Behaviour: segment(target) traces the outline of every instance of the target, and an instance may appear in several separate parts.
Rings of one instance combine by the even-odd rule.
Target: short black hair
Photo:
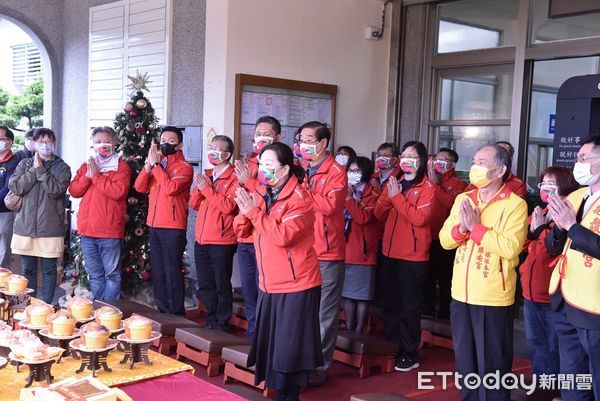
[[[593,146],[593,150],[596,151],[600,151],[600,134],[593,134],[595,135],[590,135],[583,139],[581,143],[582,146],[586,144],[592,144]]]
[[[490,147],[495,149],[496,153],[494,158],[496,163],[499,167],[506,166],[506,170],[502,178],[502,182],[506,182],[511,173],[512,163],[512,157],[509,152],[503,147],[496,143],[495,144],[487,145],[483,147]]]
[[[183,141],[183,133],[180,128],[179,128],[175,126],[166,126],[161,129],[161,137],[163,133],[167,131],[176,133],[176,136],[177,134],[179,144],[181,144]]]
[[[349,162],[348,166],[353,163],[356,163],[357,167],[361,170],[362,175],[361,182],[368,182],[372,176],[374,172],[374,167],[372,161],[366,157],[361,156],[354,159],[354,160]]]
[[[349,154],[349,163],[350,163],[357,158],[357,154],[355,150],[352,147],[343,145],[345,146],[339,146],[336,152],[337,153],[344,151]]]
[[[0,130],[4,130],[5,131],[5,135],[12,141],[14,141],[14,135],[13,131],[8,128],[8,127],[4,125],[0,125]]]
[[[383,143],[377,148],[377,152],[378,152],[385,149],[391,149],[393,153],[394,157],[397,157],[399,154],[398,148],[395,143],[386,142],[384,143]]]
[[[449,154],[450,157],[454,163],[458,163],[459,157],[458,153],[450,148],[443,147],[439,149],[438,153],[440,152],[444,152]]]
[[[504,145],[508,147],[508,152],[510,157],[512,158],[514,155],[515,151],[514,147],[510,142],[506,141],[498,141],[494,143],[496,144],[494,145]]]
[[[112,138],[113,140],[117,141],[117,135],[113,128],[106,126],[98,126],[100,127],[96,127],[93,129],[91,134],[92,138],[99,133],[103,132],[109,134]]]
[[[52,141],[52,142],[56,142],[56,136],[54,132],[50,129],[46,128],[37,128],[34,133],[32,138],[35,142],[36,141],[40,138],[45,136],[49,137]]]
[[[304,124],[300,127],[298,133],[305,129],[309,128],[311,129],[315,129],[315,134],[318,141],[325,139],[327,140],[327,147],[331,139],[331,132],[326,123],[318,122],[320,121],[311,121]]]
[[[415,178],[412,185],[413,186],[420,183],[423,179],[427,173],[428,157],[428,152],[426,146],[422,142],[416,141],[407,141],[402,148],[402,153],[409,147],[413,147],[416,151],[419,156],[419,165],[416,172]]]
[[[267,123],[270,124],[272,128],[278,136],[279,135],[281,134],[281,123],[275,117],[269,116],[262,116],[257,119],[255,125],[255,129],[259,124],[263,123]]]
[[[233,155],[234,149],[234,144],[232,140],[229,136],[223,135],[216,135],[216,136],[212,138],[211,143],[217,140],[225,142],[227,145],[227,150],[230,154],[230,159]]]
[[[32,138],[35,131],[35,128],[30,128],[32,129],[27,130],[24,135],[25,139]]]

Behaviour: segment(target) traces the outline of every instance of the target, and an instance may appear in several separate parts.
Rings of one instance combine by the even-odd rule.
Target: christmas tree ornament
[[[148,260],[149,258],[149,254],[147,253],[142,253],[141,258],[144,260]]]
[[[155,131],[157,129],[157,125],[155,123],[151,123],[148,125],[148,129],[152,131]]]
[[[130,113],[131,116],[133,117],[137,117],[138,115],[138,113],[134,110],[133,109]]]
[[[143,236],[145,232],[144,228],[140,227],[138,227],[134,230],[134,234],[139,237]]]
[[[129,198],[128,196],[127,202],[129,205],[134,206],[138,204],[138,199],[136,197],[132,196],[130,196]]]
[[[147,86],[147,85],[153,81],[149,81],[148,73],[141,74],[138,70],[135,76],[128,75],[129,80],[130,78],[131,83],[127,85],[127,88],[130,89],[130,95],[133,96],[138,92],[145,91],[150,91]]]
[[[125,266],[123,270],[124,270],[125,273],[130,274],[134,271],[134,267],[136,266],[127,265],[129,266]]]
[[[128,122],[126,126],[127,131],[131,132],[135,131],[135,126],[132,122]]]
[[[145,271],[141,274],[141,278],[145,281],[149,281],[151,279],[151,275],[149,271]]]
[[[184,268],[181,269],[182,274],[184,275],[188,275],[189,273],[189,269],[188,269],[184,267]]]
[[[147,105],[147,101],[144,99],[139,99],[136,103],[136,107],[140,109],[145,109]]]
[[[133,104],[128,102],[128,103],[125,104],[124,109],[125,111],[129,112],[133,110],[134,108]]]

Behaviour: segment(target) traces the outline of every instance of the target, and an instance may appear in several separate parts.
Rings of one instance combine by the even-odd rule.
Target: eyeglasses
[[[537,185],[538,189],[542,189],[540,188],[545,187],[551,186],[555,187],[558,185],[554,182],[548,181],[549,182],[543,181]]]
[[[594,159],[600,157],[600,155],[596,154],[591,154],[591,156],[588,152],[587,154],[579,155],[575,158],[575,161],[584,163],[590,160],[590,159]]]
[[[363,172],[359,169],[351,169],[347,171],[350,173],[361,173]]]
[[[7,138],[0,138],[0,141],[5,142],[11,141],[11,139]]]
[[[55,143],[51,141],[37,141],[35,142],[41,145],[43,144],[44,145],[52,145]]]

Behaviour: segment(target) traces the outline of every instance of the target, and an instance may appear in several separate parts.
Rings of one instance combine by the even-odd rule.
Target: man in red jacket
[[[430,268],[425,285],[425,301],[424,314],[443,319],[449,319],[450,314],[452,266],[454,262],[455,250],[446,250],[442,248],[439,239],[439,234],[444,222],[448,217],[456,197],[466,189],[467,183],[456,176],[455,168],[459,158],[458,154],[453,150],[448,148],[441,148],[432,161],[428,164],[428,177],[435,186],[436,193],[434,198],[432,212],[430,219],[430,229],[432,240],[430,248]],[[435,308],[436,292],[436,283],[439,287],[439,295],[440,303],[437,314]]]
[[[97,127],[91,132],[96,156],[90,158],[82,164],[70,185],[69,192],[75,198],[83,198],[79,208],[77,223],[78,232],[81,236],[83,253],[92,293],[96,300],[116,300],[120,298],[121,282],[121,241],[123,237],[126,220],[126,197],[130,187],[131,170],[127,164],[116,152],[116,134],[111,127]]]
[[[188,213],[188,203],[193,176],[193,168],[183,157],[183,133],[178,127],[168,126],[162,129],[160,140],[160,155],[156,143],[152,143],[145,165],[135,182],[136,191],[149,194],[149,206],[147,224],[150,228],[150,252],[155,299],[159,311],[173,314],[184,315],[184,280],[181,272],[183,255],[187,241],[186,236]]]
[[[334,161],[333,155],[327,150],[331,137],[331,132],[325,124],[317,121],[313,121],[304,124],[300,129],[300,148],[304,162],[303,167],[307,172],[308,191],[313,201],[315,212],[315,248],[320,264],[320,268],[323,281],[321,289],[320,311],[319,315],[323,351],[324,365],[315,371],[310,378],[310,385],[321,385],[328,379],[328,370],[332,362],[339,322],[338,318],[341,295],[345,273],[345,244],[343,211],[348,188],[346,170]]]

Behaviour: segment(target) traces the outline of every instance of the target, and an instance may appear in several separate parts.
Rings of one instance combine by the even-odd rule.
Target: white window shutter
[[[123,109],[123,104],[130,98],[126,85],[130,83],[126,75],[134,75],[138,71],[149,75],[151,82],[147,87],[151,90],[147,94],[162,125],[168,121],[168,105],[170,68],[169,63],[172,13],[171,0],[124,0],[104,5],[90,8],[89,29],[89,81],[88,114],[89,128],[104,125],[112,126],[115,115]]]

